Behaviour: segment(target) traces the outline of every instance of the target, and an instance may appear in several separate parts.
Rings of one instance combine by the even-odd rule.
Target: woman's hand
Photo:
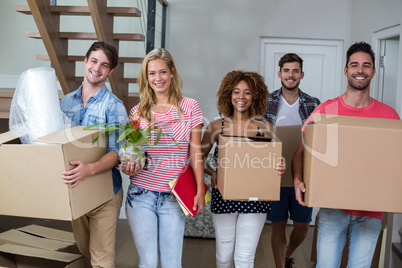
[[[278,170],[278,174],[281,175],[283,175],[285,173],[286,169],[286,162],[284,157],[279,158],[281,159],[281,162],[277,164],[276,170]]]
[[[139,166],[134,162],[128,162],[125,169],[121,169],[122,164],[121,164],[117,167],[125,174],[129,176],[133,176],[137,174],[141,171],[142,171],[142,166],[140,169]]]
[[[205,193],[206,192],[202,191],[204,193],[197,193],[197,194],[194,198],[194,205],[193,209],[194,211],[198,211],[197,213],[201,211],[205,208]]]

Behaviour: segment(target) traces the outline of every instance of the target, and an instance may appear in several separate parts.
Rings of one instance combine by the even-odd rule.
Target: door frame
[[[398,36],[402,37],[402,28],[400,24],[392,26],[375,31],[372,36],[372,47],[374,52],[376,56],[375,63],[376,69],[377,67],[377,72],[372,81],[371,86],[371,90],[370,95],[377,100],[380,95],[382,88],[379,84],[382,78],[380,72],[378,72],[380,64],[381,46],[381,42],[382,40]],[[397,100],[396,109],[399,114],[402,114],[402,77],[398,75],[397,86]],[[400,42],[399,47],[399,51],[398,68],[400,74],[402,70],[402,42]]]

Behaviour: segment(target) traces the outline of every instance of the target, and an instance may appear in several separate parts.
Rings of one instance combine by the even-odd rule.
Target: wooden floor
[[[183,268],[211,268],[215,267],[215,239],[191,238],[185,238],[183,252]],[[116,268],[127,268],[138,267],[138,256],[133,242],[128,224],[126,220],[120,219],[118,223],[117,231],[116,250]],[[18,217],[4,216],[0,216],[0,232],[33,224],[55,228],[68,231],[71,231],[71,224],[67,221],[60,221],[36,219]],[[256,253],[255,264],[255,268],[275,268],[270,242],[270,237],[271,225],[266,224],[263,230]],[[296,268],[310,268],[314,267],[314,263],[310,262],[311,247],[313,236],[313,227],[310,227],[308,235],[306,239],[303,243],[296,251],[294,255]],[[292,226],[287,226],[287,234],[290,234]]]

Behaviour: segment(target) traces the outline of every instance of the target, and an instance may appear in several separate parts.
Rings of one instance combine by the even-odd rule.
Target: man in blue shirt
[[[77,219],[72,221],[74,236],[81,253],[90,259],[92,267],[99,267],[114,268],[115,250],[115,240],[117,220],[119,215],[123,197],[121,172],[115,167],[119,164],[118,147],[117,143],[118,133],[114,133],[109,136],[107,153],[94,163],[85,163],[79,160],[71,161],[70,164],[76,167],[71,170],[63,172],[62,178],[70,187],[74,187],[89,176],[112,169],[113,184],[115,196],[110,201]],[[107,78],[114,70],[118,63],[118,56],[116,48],[109,44],[102,42],[96,42],[89,48],[84,61],[85,71],[83,84],[75,91],[68,94],[62,98],[60,105],[62,110],[75,125],[87,126],[98,123],[123,124],[127,123],[127,111],[121,100],[109,91],[105,84]]]

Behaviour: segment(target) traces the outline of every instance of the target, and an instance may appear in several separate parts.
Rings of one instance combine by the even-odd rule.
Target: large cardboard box
[[[306,126],[305,130],[304,169],[304,180],[306,185],[305,202],[309,207],[318,207],[359,210],[393,212],[402,213],[402,182],[401,178],[402,170],[401,160],[402,156],[402,121],[398,120],[324,115],[314,114],[314,123]]]
[[[302,130],[301,132],[302,125],[292,125],[290,126],[275,126],[274,131],[276,135],[282,143],[282,154],[285,159],[287,168],[285,172],[282,176],[281,187],[294,187],[291,166],[292,159],[297,148],[302,138]]]
[[[279,200],[280,196],[280,187],[281,177],[276,169],[277,164],[280,163],[282,154],[282,143],[272,134],[270,138],[260,137],[237,137],[220,135],[219,140],[217,178],[217,182],[218,188],[224,199],[237,200],[256,200],[260,201],[267,200]]]
[[[72,233],[64,231],[36,225],[31,225],[7,231],[0,234],[0,267],[34,267],[67,267],[71,268],[85,267],[86,263],[84,258],[78,251]]]
[[[83,126],[76,126],[43,137],[36,140],[47,144],[20,144],[19,139],[9,132],[0,135],[0,214],[7,215],[64,220],[72,220],[77,218],[108,201],[113,197],[113,188],[112,175],[110,170],[100,174],[86,178],[75,187],[71,188],[62,182],[62,172],[74,168],[68,162],[72,160],[80,160],[87,163],[96,161],[106,153],[106,140],[102,135],[96,144],[91,143],[98,134],[98,130],[83,130]]]

